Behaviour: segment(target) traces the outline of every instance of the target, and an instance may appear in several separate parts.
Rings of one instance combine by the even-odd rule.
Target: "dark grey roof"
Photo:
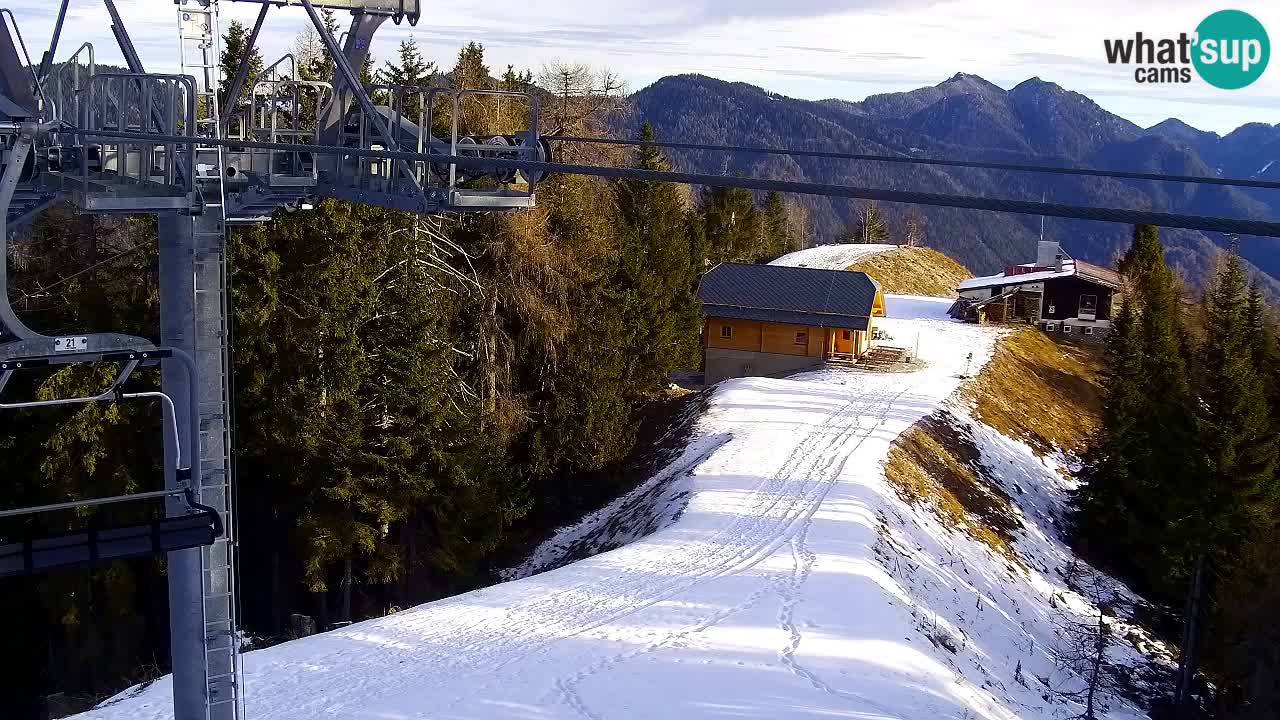
[[[698,295],[708,316],[847,329],[867,330],[879,285],[865,273],[839,270],[733,263],[722,263],[709,270],[700,281]]]

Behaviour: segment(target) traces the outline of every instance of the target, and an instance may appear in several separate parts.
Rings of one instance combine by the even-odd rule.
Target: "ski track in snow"
[[[249,720],[480,720],[485,717],[542,720],[638,720],[642,718],[854,718],[866,720],[1009,720],[1046,715],[1020,715],[1036,698],[1008,697],[1003,680],[990,681],[989,654],[967,651],[956,658],[929,645],[915,619],[919,613],[973,606],[952,593],[982,594],[963,578],[950,576],[928,553],[950,552],[930,519],[901,504],[884,481],[883,464],[892,439],[953,395],[965,367],[976,373],[991,355],[999,331],[945,320],[949,300],[890,296],[886,330],[917,343],[927,368],[897,375],[825,370],[784,380],[755,378],[729,381],[716,388],[682,463],[697,462],[687,477],[688,504],[673,524],[624,547],[557,569],[253,653],[245,656]],[[129,691],[81,717],[85,720],[163,720],[171,717],[171,685],[166,677],[145,689]],[[876,555],[883,542],[895,543],[913,571],[896,573]],[[981,577],[993,578],[1003,571],[1003,562],[966,549]],[[900,520],[886,541],[877,524],[889,514]],[[1002,617],[1030,590],[1004,594]],[[1023,642],[1023,628],[997,627]]]

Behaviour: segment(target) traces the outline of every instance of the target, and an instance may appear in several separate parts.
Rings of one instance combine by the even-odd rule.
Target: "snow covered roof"
[[[1123,281],[1119,273],[1113,270],[1082,261],[1068,259],[1063,262],[1063,270],[1045,270],[1012,275],[1004,274],[977,277],[962,281],[958,286],[958,290],[966,290],[1031,283],[1057,278],[1077,276],[1087,281],[1115,288],[1121,287]]]
[[[715,317],[860,330],[867,330],[879,285],[865,273],[840,270],[734,263],[721,263],[706,273],[699,284],[698,296],[704,305],[704,314]]]

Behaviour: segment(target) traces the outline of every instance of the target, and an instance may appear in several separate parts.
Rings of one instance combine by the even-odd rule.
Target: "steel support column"
[[[205,720],[207,701],[201,549],[171,552],[168,557],[168,580],[170,615],[170,642],[173,677],[174,720]],[[195,243],[191,217],[168,214],[158,216],[160,316],[162,344],[176,348],[194,357],[196,352],[195,283]],[[162,372],[162,391],[174,401],[174,411],[178,417],[188,417],[193,413],[188,373],[174,363],[165,363]],[[165,434],[165,480],[167,489],[176,489],[185,482],[173,468],[180,466],[191,468],[191,479],[200,478],[200,449],[183,445],[180,452]],[[178,498],[170,498],[167,504],[168,515],[186,514],[186,505]],[[199,386],[201,369],[197,366],[194,382]],[[165,423],[174,422],[166,407]]]

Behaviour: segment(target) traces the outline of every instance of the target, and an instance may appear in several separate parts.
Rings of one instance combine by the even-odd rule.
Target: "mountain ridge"
[[[1280,127],[1250,122],[1222,138],[1173,119],[1145,128],[1107,111],[1087,96],[1034,76],[1006,90],[976,75],[958,73],[938,84],[900,93],[882,93],[857,101],[834,99],[811,101],[787,97],[744,82],[731,83],[702,75],[670,75],[633,94],[632,111],[614,130],[630,134],[647,119],[659,137],[693,143],[779,146],[861,153],[1097,167],[1160,173],[1280,177],[1280,155]],[[1195,214],[1271,219],[1280,218],[1280,195],[1223,187],[954,168],[770,156],[727,155],[696,151],[671,152],[673,164],[683,170],[849,185],[1058,202],[1107,207],[1132,207]],[[926,207],[930,231],[927,241],[978,272],[992,271],[1034,255],[1040,218]],[[1082,259],[1111,264],[1128,245],[1129,227],[1094,222],[1048,219],[1046,232]],[[1163,230],[1170,258],[1196,284],[1210,272],[1218,249],[1230,241],[1225,237],[1184,230]],[[853,202],[810,197],[800,200],[810,211],[815,240],[832,241],[851,219]],[[1260,270],[1268,290],[1280,295],[1280,240],[1249,237],[1241,245],[1243,256]],[[892,222],[900,226],[907,209],[890,205],[885,208]]]

